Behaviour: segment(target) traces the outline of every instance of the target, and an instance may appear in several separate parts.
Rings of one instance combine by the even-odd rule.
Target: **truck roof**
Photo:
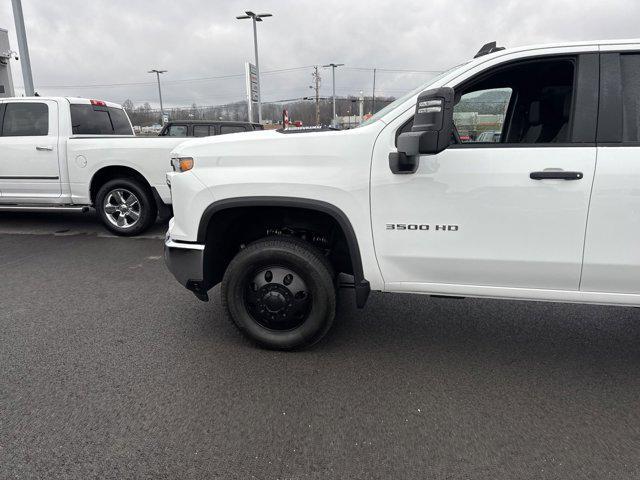
[[[53,101],[62,102],[66,101],[70,104],[91,104],[91,102],[104,102],[105,106],[109,107],[118,108],[123,108],[120,104],[103,100],[97,99],[93,99],[78,97],[49,96],[48,96],[33,96],[29,97],[16,97],[0,98],[1,101],[8,101],[41,100],[49,100]]]
[[[514,47],[508,47],[488,53],[477,58],[481,58],[484,60],[492,55],[497,56],[515,52],[525,51],[554,48],[561,48],[597,46],[616,45],[627,45],[640,44],[640,38],[633,38],[631,39],[619,39],[597,40],[589,40],[569,42],[561,42],[542,44],[532,44]]]

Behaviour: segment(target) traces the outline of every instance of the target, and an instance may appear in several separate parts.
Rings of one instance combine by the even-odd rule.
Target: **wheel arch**
[[[121,165],[109,165],[101,168],[94,173],[89,184],[89,195],[92,206],[95,204],[96,196],[99,190],[106,182],[116,178],[132,178],[140,182],[148,191],[157,202],[157,194],[151,186],[147,179],[138,171],[132,167]]]
[[[347,245],[356,294],[356,303],[359,307],[363,307],[370,292],[370,284],[364,277],[363,265],[358,240],[352,225],[346,214],[338,207],[330,203],[319,200],[293,197],[265,196],[255,196],[253,197],[239,197],[224,199],[214,202],[206,208],[200,220],[197,237],[198,243],[209,245],[211,241],[211,228],[216,224],[216,218],[224,212],[236,209],[245,209],[267,207],[290,209],[317,213],[331,218],[340,229],[343,235]],[[215,272],[212,277],[204,282],[208,288],[219,281],[220,272]],[[208,251],[212,249],[205,249],[205,257]]]

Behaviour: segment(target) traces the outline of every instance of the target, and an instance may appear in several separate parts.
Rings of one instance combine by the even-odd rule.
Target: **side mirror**
[[[446,149],[450,142],[453,130],[453,118],[454,90],[449,87],[443,87],[436,89],[428,90],[420,94],[417,100],[416,109],[412,128],[410,132],[405,132],[398,137],[397,147],[399,156],[403,158],[399,162],[395,154],[393,163],[390,155],[390,167],[394,173],[414,173],[417,169],[417,158],[411,158],[423,154],[436,154]],[[400,171],[393,171],[400,167]]]

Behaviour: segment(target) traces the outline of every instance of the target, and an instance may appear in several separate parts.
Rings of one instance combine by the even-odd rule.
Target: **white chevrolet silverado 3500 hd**
[[[118,235],[136,235],[148,228],[157,218],[158,213],[169,217],[170,194],[165,177],[169,169],[170,151],[185,139],[135,137],[130,121],[121,106],[110,102],[68,97],[0,98],[0,211],[54,211],[87,210],[91,205],[95,207],[104,225]]]
[[[179,282],[205,300],[209,288],[222,281],[221,297],[233,322],[251,339],[268,348],[289,349],[311,345],[325,334],[334,319],[336,287],[344,285],[337,274],[351,274],[357,305],[363,307],[370,290],[462,297],[468,296],[640,306],[640,40],[540,46],[505,50],[488,43],[472,61],[444,73],[425,86],[388,106],[355,130],[295,132],[262,131],[191,141],[173,150],[174,172],[169,173],[174,212],[165,243],[165,260]]]

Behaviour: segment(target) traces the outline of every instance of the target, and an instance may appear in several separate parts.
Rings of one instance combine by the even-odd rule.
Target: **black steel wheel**
[[[287,350],[307,347],[319,341],[330,328],[335,314],[335,288],[332,268],[325,257],[313,246],[296,238],[282,237],[269,237],[253,243],[239,252],[227,268],[222,285],[222,296],[228,315],[236,326],[249,338],[260,345],[268,348]]]
[[[248,275],[245,280],[245,304],[250,315],[262,326],[269,329],[282,331],[294,329],[302,325],[310,313],[312,302],[311,293],[302,276],[293,269],[279,266],[261,267],[257,273]]]

